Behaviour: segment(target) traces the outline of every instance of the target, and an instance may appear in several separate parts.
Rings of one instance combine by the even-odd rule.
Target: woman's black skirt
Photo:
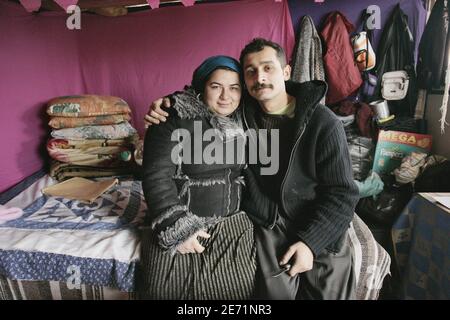
[[[216,300],[221,299],[240,300],[251,299],[254,293],[256,266],[256,250],[252,223],[243,211],[230,216],[226,217],[207,231],[212,236],[208,239],[198,238],[201,244],[206,248],[202,254],[177,254],[173,256],[166,253],[158,246],[156,236],[148,228],[142,236],[142,258],[141,262],[142,278],[138,286],[141,298],[147,299],[194,300]]]

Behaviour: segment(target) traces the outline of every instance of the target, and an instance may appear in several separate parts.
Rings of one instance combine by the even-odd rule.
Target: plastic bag
[[[399,168],[396,168],[393,172],[396,178],[396,182],[399,184],[411,183],[419,176],[421,168],[426,162],[427,154],[419,152],[412,152],[410,155],[402,159],[402,162]]]
[[[357,181],[354,182],[357,184],[359,190],[360,198],[370,197],[371,196],[375,196],[382,192],[383,188],[384,188],[384,184],[380,177],[376,172],[372,172],[363,182]]]
[[[361,198],[355,209],[356,213],[364,219],[382,224],[386,226],[391,226],[412,197],[413,189],[411,184],[407,184],[399,186],[395,184],[385,183],[385,187],[383,191],[374,198],[372,197]]]
[[[372,139],[361,136],[347,134],[347,141],[352,163],[352,168],[355,180],[361,181],[365,180],[369,173],[372,168],[373,162],[373,157],[374,145]]]

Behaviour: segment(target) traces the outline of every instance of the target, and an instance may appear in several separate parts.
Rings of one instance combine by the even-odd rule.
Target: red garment
[[[368,104],[361,102],[354,102],[347,100],[340,103],[332,108],[333,112],[341,116],[346,116],[350,115],[355,114],[355,120],[358,128],[361,134],[366,137],[373,139],[376,135],[376,128],[373,122],[374,112]]]
[[[368,104],[364,103],[360,103],[359,106],[356,117],[357,124],[360,131],[362,135],[369,138],[373,138],[374,134],[374,129],[375,131],[373,120],[374,113],[373,111]]]
[[[340,103],[332,108],[333,112],[340,116],[350,116],[348,115],[356,114],[359,107],[359,105],[349,100],[345,100]]]
[[[355,62],[349,34],[354,30],[354,26],[348,21],[342,13],[336,11],[329,14],[325,21],[324,27],[321,32],[326,47],[324,59],[324,63],[326,74],[326,78],[328,85],[328,92],[326,98],[326,104],[330,105],[338,102],[346,98],[356,92],[363,83],[360,72]]]

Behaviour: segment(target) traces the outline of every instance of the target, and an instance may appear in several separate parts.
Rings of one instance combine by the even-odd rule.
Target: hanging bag
[[[362,23],[361,28],[362,30],[351,38],[355,60],[355,62],[362,73],[363,84],[360,89],[359,98],[364,101],[369,101],[374,94],[378,81],[378,77],[370,72],[376,65],[376,54],[372,47],[371,42],[373,38],[373,31],[368,28],[367,24],[370,14],[363,10],[361,16]]]
[[[368,71],[374,68],[376,64],[376,55],[372,47],[371,42],[373,37],[372,30],[369,29],[367,25],[368,19],[371,15],[364,10],[363,11],[361,16],[362,24],[362,30],[354,35],[351,39],[354,55],[355,61],[357,65],[359,70],[362,72]]]
[[[382,95],[385,100],[401,100],[405,98],[408,92],[409,84],[409,77],[407,72],[403,70],[398,71],[387,72],[382,75]]]
[[[362,31],[353,36],[351,40],[355,59],[358,68],[361,72],[368,71],[374,68],[376,64],[376,56],[370,42],[369,37],[366,31]]]

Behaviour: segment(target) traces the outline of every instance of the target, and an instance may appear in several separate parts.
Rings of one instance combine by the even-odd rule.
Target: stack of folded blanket
[[[125,101],[118,97],[91,95],[81,95],[79,96],[65,96],[52,99],[48,104],[47,113],[50,117],[49,124],[52,128],[51,137],[47,143],[47,149],[53,161],[50,170],[50,175],[57,180],[63,180],[70,177],[95,177],[121,175],[131,173],[133,169],[132,157],[135,144],[139,138],[137,132],[129,122],[131,118],[131,109]]]

